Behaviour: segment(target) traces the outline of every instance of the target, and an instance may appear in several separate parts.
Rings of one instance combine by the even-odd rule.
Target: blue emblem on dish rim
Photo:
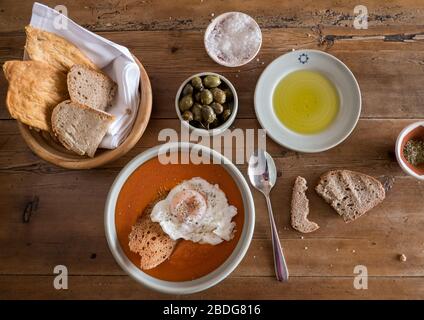
[[[301,64],[306,64],[308,62],[309,58],[309,56],[305,53],[303,53],[299,55],[298,60]]]

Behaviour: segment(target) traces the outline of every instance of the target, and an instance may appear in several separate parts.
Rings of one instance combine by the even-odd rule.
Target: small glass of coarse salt
[[[256,56],[260,49],[262,42],[262,34],[259,26],[255,20],[247,14],[240,12],[227,12],[216,17],[210,24],[206,30],[204,38],[204,42],[207,53],[216,63],[229,67],[238,67],[246,64],[252,60]]]

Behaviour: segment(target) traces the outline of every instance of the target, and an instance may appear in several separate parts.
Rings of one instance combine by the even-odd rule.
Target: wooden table
[[[102,168],[86,171],[70,171],[53,166],[32,154],[19,135],[16,122],[10,118],[5,107],[6,83],[2,73],[0,81],[0,299],[18,298],[65,299],[73,298],[106,299],[196,298],[287,299],[313,299],[424,298],[424,184],[404,175],[394,158],[394,142],[402,127],[424,117],[424,2],[418,0],[366,1],[369,13],[369,30],[353,29],[354,7],[359,1],[253,1],[249,0],[227,1],[211,0],[185,1],[79,1],[60,1],[67,6],[69,16],[78,23],[113,41],[128,47],[143,63],[151,77],[154,95],[153,115],[146,132],[134,149],[121,159]],[[280,173],[272,199],[277,224],[291,274],[290,283],[278,283],[274,277],[268,218],[263,197],[254,191],[257,215],[254,239],[246,256],[237,269],[222,283],[204,292],[188,296],[167,296],[145,289],[125,275],[115,262],[106,244],[103,226],[103,208],[107,192],[117,173],[133,157],[158,143],[157,134],[163,128],[179,128],[173,102],[175,93],[182,80],[195,72],[216,71],[226,76],[236,85],[240,99],[240,108],[234,128],[259,128],[253,106],[253,93],[258,77],[266,65],[283,53],[300,48],[323,49],[344,61],[357,77],[362,91],[363,109],[357,128],[345,142],[330,151],[314,154],[301,154],[282,148],[268,139],[268,150],[276,160]],[[351,224],[345,224],[337,214],[314,193],[313,188],[320,174],[333,168],[347,168],[373,175],[383,181],[390,190],[384,203],[368,214]],[[263,46],[256,60],[241,68],[231,69],[219,66],[211,61],[203,47],[203,31],[213,16],[232,10],[240,10],[252,15],[263,29]],[[23,28],[29,21],[32,1],[2,0],[0,4],[0,60],[21,59],[25,40]],[[310,183],[311,218],[322,226],[318,231],[304,237],[289,226],[289,206],[292,182],[297,175],[303,175]],[[67,266],[69,271],[69,290],[56,291],[53,287],[53,267],[60,264]],[[365,265],[368,269],[368,290],[356,290],[353,285],[355,265]],[[29,211],[29,222],[23,223],[23,212]],[[399,262],[399,254],[406,254],[407,262]],[[246,165],[240,165],[241,171],[246,175]],[[55,2],[45,1],[51,7]]]

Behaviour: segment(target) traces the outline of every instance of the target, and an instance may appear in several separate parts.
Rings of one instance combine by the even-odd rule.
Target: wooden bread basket
[[[126,154],[139,140],[143,134],[150,118],[152,106],[152,91],[150,81],[146,71],[143,66],[137,58],[133,56],[140,70],[140,100],[136,118],[130,132],[124,141],[115,149],[98,149],[94,157],[90,158],[85,156],[80,156],[66,149],[47,132],[33,130],[28,126],[18,121],[19,130],[24,140],[32,151],[41,158],[51,163],[64,168],[71,169],[88,169],[98,167],[115,160]]]

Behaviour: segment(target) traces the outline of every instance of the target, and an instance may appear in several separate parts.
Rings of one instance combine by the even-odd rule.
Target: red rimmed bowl
[[[414,166],[407,161],[403,153],[404,148],[406,143],[410,140],[415,139],[420,139],[424,140],[424,121],[420,121],[411,124],[404,128],[399,135],[396,142],[396,150],[395,150],[398,163],[404,172],[419,180],[424,181],[424,163],[417,166]]]

